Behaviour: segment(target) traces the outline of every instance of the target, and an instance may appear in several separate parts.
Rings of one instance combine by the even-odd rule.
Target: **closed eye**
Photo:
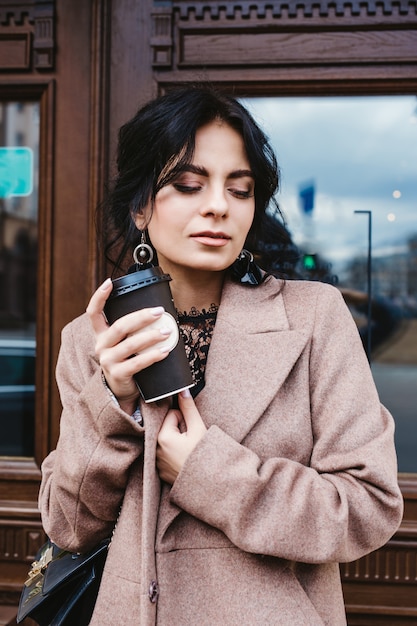
[[[242,199],[247,199],[253,197],[254,194],[252,190],[248,190],[232,189],[229,188],[228,190],[234,197]]]
[[[173,186],[177,191],[181,193],[190,194],[195,193],[200,191],[202,187],[198,185],[187,185],[179,183],[174,183]]]

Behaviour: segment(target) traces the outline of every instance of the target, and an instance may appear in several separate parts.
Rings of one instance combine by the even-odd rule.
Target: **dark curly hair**
[[[133,118],[119,129],[117,161],[117,174],[112,188],[104,204],[104,223],[107,229],[106,256],[118,270],[123,269],[123,264],[140,240],[140,233],[135,226],[134,217],[152,204],[159,190],[173,181],[181,169],[192,161],[195,145],[196,132],[203,126],[217,119],[226,123],[236,130],[242,137],[255,182],[255,216],[246,241],[246,247],[250,250],[256,249],[256,243],[268,205],[275,202],[274,197],[279,185],[279,170],[276,158],[267,138],[247,110],[235,99],[208,87],[197,86],[175,89],[151,101],[138,111]]]

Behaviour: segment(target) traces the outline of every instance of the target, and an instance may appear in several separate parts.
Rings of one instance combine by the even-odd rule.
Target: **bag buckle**
[[[24,584],[27,587],[31,586],[31,585],[36,583],[42,576],[48,565],[52,561],[53,555],[53,547],[51,546],[44,552],[43,552],[39,560],[32,562],[31,569],[28,573],[28,577]]]

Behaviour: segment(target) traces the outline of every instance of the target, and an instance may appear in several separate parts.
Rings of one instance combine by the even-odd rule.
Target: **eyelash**
[[[201,187],[195,186],[190,186],[177,183],[173,185],[176,190],[182,193],[189,194],[195,193],[199,191],[200,191]]]
[[[198,186],[191,186],[175,183],[174,188],[181,193],[188,194],[198,193],[202,188]],[[227,189],[231,194],[237,198],[242,199],[246,199],[250,198],[254,195],[252,191],[247,191],[236,189]]]
[[[234,190],[230,190],[232,194],[239,198],[243,199],[247,199],[253,197],[253,195],[254,195],[252,191]]]

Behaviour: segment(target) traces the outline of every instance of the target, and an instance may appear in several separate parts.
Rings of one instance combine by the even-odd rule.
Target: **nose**
[[[217,218],[224,217],[228,214],[229,208],[226,192],[223,185],[211,185],[208,189],[205,198],[204,204],[202,205],[201,212],[203,216],[212,216]]]

